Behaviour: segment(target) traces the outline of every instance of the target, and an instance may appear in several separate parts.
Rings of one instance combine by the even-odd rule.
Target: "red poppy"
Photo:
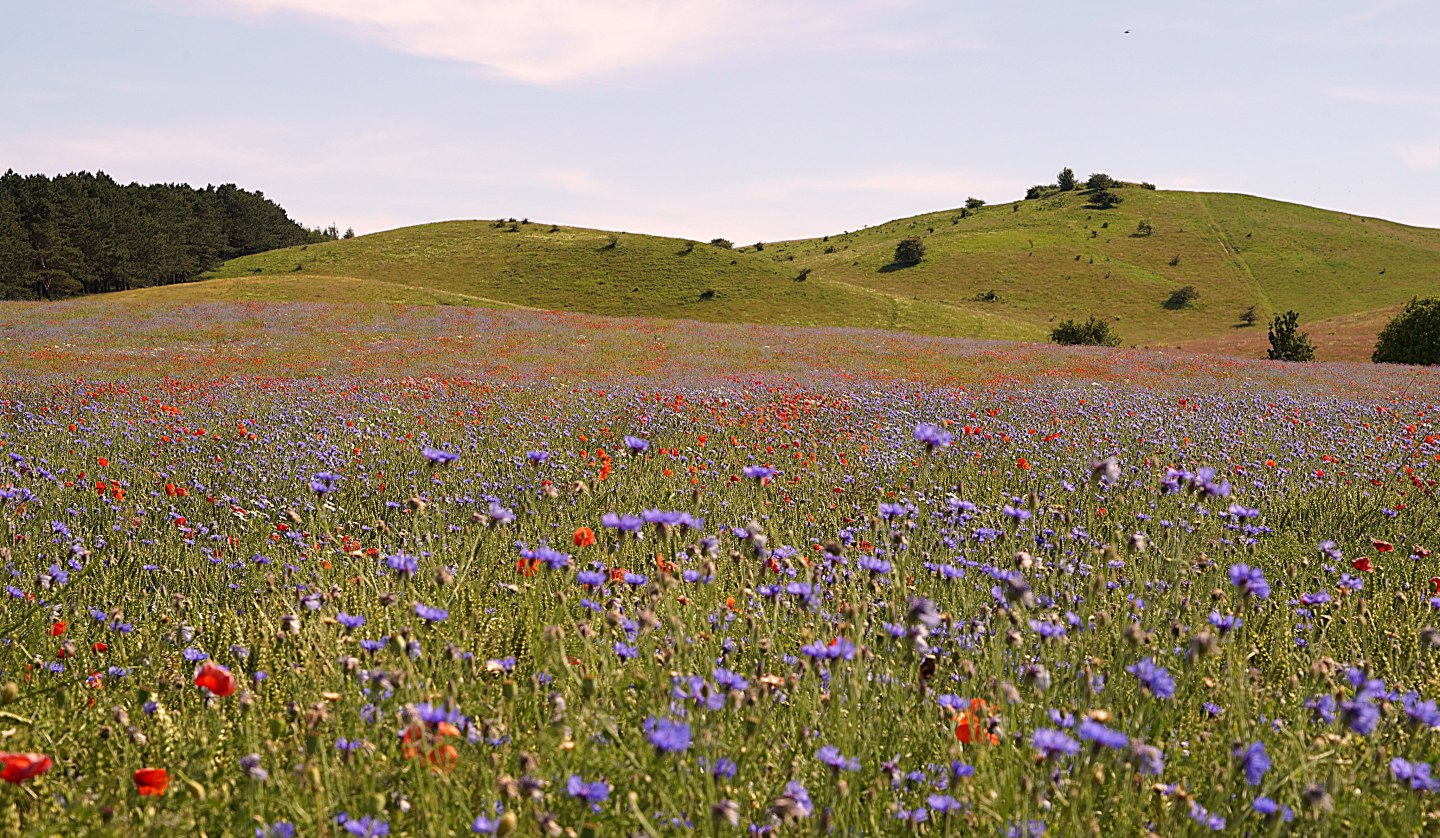
[[[576,547],[585,547],[592,546],[597,542],[593,531],[591,528],[582,526],[574,531],[573,542]]]
[[[1431,557],[1431,550],[1419,545],[1415,545],[1411,547],[1414,555],[1421,559]]]
[[[103,468],[108,467],[109,463],[108,459],[104,457],[98,457],[97,460],[98,465]]]
[[[67,627],[66,623],[62,621],[56,621],[52,626],[50,630],[51,637],[57,637],[63,634]]]
[[[163,768],[142,768],[133,773],[133,777],[138,793],[142,796],[159,796],[163,795],[170,781],[167,770]]]
[[[1390,552],[1394,550],[1394,546],[1389,542],[1372,538],[1372,544],[1378,553]]]
[[[0,779],[13,784],[17,784],[46,772],[52,767],[52,758],[46,755],[33,753],[6,753],[0,752],[0,765],[4,766],[0,773]]]
[[[1432,587],[1436,593],[1440,593],[1440,577],[1431,577],[1430,582],[1432,585]]]
[[[198,686],[206,689],[216,696],[225,697],[234,693],[237,686],[237,681],[231,672],[224,667],[207,660],[197,670],[194,683]]]
[[[956,739],[963,744],[980,743],[987,742],[992,745],[998,744],[998,737],[986,730],[985,719],[989,712],[988,704],[982,699],[976,698],[971,701],[969,709],[960,712],[957,718]]]
[[[1017,467],[1023,470],[1027,470],[1031,469],[1031,465],[1027,459],[1023,457],[1017,458]]]
[[[1363,572],[1371,572],[1373,569],[1373,562],[1367,557],[1362,557],[1352,561],[1352,567]]]

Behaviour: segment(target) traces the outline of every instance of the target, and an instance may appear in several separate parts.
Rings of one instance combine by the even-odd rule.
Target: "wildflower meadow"
[[[876,332],[620,320],[522,311],[254,304],[109,309],[80,316],[34,305],[0,308],[0,749],[0,831],[5,834],[406,835],[947,835],[1426,834],[1440,829],[1440,505],[1440,374],[1400,367],[1277,364],[1185,355],[918,338]]]

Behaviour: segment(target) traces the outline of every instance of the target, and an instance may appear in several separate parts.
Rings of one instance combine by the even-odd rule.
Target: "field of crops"
[[[0,307],[0,558],[8,572],[0,625],[0,834],[415,835],[925,834],[942,835],[1419,834],[1440,831],[1440,589],[1440,374],[1385,366],[1297,365],[815,330],[620,320],[533,312],[273,304],[87,309],[79,305]]]

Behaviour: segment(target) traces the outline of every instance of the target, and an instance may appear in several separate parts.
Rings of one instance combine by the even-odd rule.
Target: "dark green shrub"
[[[1389,322],[1378,337],[1372,360],[1376,363],[1393,363],[1423,365],[1440,365],[1440,297],[1428,297],[1411,300],[1402,312]]]
[[[1186,307],[1196,301],[1200,297],[1200,293],[1196,287],[1192,285],[1188,285],[1174,290],[1164,304],[1165,307],[1171,309],[1178,309]]]
[[[1061,345],[1085,345],[1115,347],[1120,345],[1121,338],[1112,332],[1108,323],[1092,315],[1085,323],[1078,323],[1073,320],[1065,320],[1051,332],[1051,341]]]
[[[894,264],[901,266],[913,266],[922,261],[926,253],[926,249],[922,240],[917,237],[910,237],[899,242],[894,253]]]
[[[1298,313],[1291,310],[1281,314],[1277,314],[1272,321],[1268,335],[1271,346],[1267,356],[1271,360],[1294,361],[1301,362],[1312,361],[1314,357],[1314,350],[1307,334],[1298,330]]]

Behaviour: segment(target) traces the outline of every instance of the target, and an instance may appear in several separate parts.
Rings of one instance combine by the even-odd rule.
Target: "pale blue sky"
[[[1440,228],[1440,2],[1289,2],[820,0],[0,0],[0,169],[49,173],[102,169],[120,180],[237,183],[267,193],[306,225],[354,226],[360,233],[440,219],[524,216],[543,221],[745,243],[830,233],[960,204],[968,196],[1007,202],[1066,166],[1174,188],[1238,191]]]

